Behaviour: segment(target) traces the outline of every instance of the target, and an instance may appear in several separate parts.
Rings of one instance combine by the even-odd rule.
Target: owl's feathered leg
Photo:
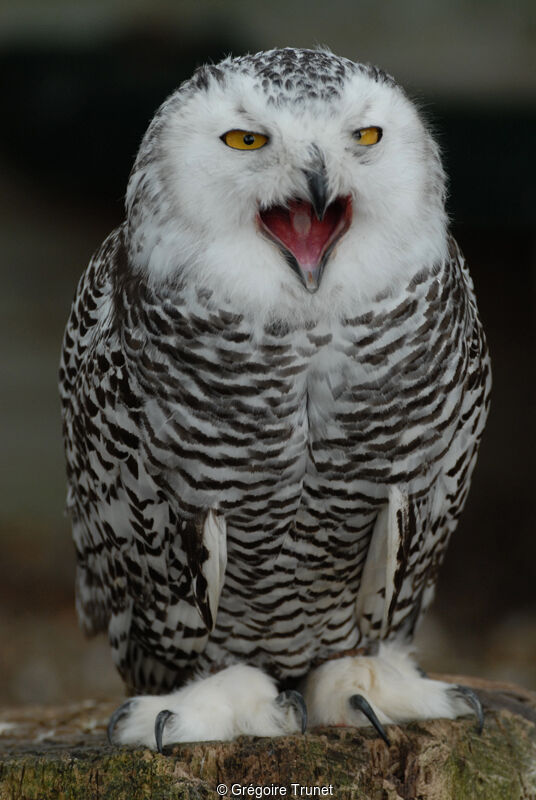
[[[298,719],[301,719],[301,732],[304,733],[307,725],[307,713],[305,704],[302,696],[296,691],[290,689],[279,694],[275,699],[275,703],[282,707],[291,707],[295,709]],[[160,754],[163,752],[163,737],[166,724],[168,720],[174,716],[173,712],[166,709],[159,712],[156,718],[155,725],[155,732],[156,748]],[[110,742],[113,737],[112,719],[108,728]]]
[[[383,726],[415,720],[435,718],[448,718],[452,719],[472,713],[476,714],[478,731],[482,731],[483,717],[482,708],[477,696],[470,689],[423,676],[409,654],[409,649],[398,644],[382,643],[376,656],[349,656],[328,661],[311,672],[305,681],[304,696],[311,726],[328,725],[344,725],[358,727],[371,723],[388,744],[388,738]]]
[[[228,740],[240,735],[273,736],[303,732],[308,720],[304,701],[297,691],[289,690],[279,694],[275,682],[259,669],[241,664],[236,664],[206,678],[196,679],[181,689],[168,695],[142,696],[129,699],[112,715],[108,729],[110,743],[142,745],[161,752],[165,745],[179,742],[215,740]]]

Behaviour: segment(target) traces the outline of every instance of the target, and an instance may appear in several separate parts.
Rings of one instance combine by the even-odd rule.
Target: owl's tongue
[[[335,242],[348,229],[351,219],[351,209],[350,198],[338,198],[327,207],[322,220],[318,219],[312,206],[309,202],[298,200],[290,200],[287,207],[275,206],[259,213],[261,225],[269,236],[284,247],[295,259],[301,271],[305,285],[309,288],[311,282],[318,283],[317,275],[326,253]]]

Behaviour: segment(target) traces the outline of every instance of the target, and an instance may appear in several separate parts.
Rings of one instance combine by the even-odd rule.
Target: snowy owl
[[[281,49],[226,60],[197,70],[158,110],[142,142],[128,185],[125,222],[108,236],[81,279],[65,335],[60,375],[68,475],[68,499],[77,557],[77,612],[86,633],[107,632],[115,663],[132,696],[112,715],[110,739],[159,749],[172,742],[293,733],[315,725],[372,725],[388,743],[387,725],[421,718],[482,714],[478,699],[465,687],[426,678],[409,655],[413,632],[432,598],[440,564],[465,502],[488,407],[491,369],[466,262],[448,231],[443,171],[437,147],[416,108],[396,82],[381,70],[318,50]]]

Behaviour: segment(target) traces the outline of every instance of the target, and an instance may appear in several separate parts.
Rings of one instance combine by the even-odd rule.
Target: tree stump
[[[105,733],[108,717],[121,700],[106,702],[91,701],[59,707],[31,707],[0,712],[0,800],[167,800],[217,797],[325,797],[385,800],[511,800],[536,798],[536,695],[516,686],[466,678],[440,677],[474,687],[487,710],[484,731],[479,736],[473,719],[428,721],[387,728],[391,743],[390,748],[369,728],[319,728],[300,736],[267,739],[243,737],[231,742],[181,744],[166,749],[164,756],[144,749],[109,747]]]

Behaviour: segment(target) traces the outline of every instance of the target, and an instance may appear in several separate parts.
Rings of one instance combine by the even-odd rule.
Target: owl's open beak
[[[350,196],[340,196],[326,206],[327,193],[325,183],[316,173],[312,173],[308,183],[312,200],[292,199],[284,206],[274,206],[258,212],[257,219],[261,231],[278,245],[289,265],[298,276],[306,289],[314,293],[319,287],[325,266],[336,244],[350,226],[352,218],[352,205]]]

